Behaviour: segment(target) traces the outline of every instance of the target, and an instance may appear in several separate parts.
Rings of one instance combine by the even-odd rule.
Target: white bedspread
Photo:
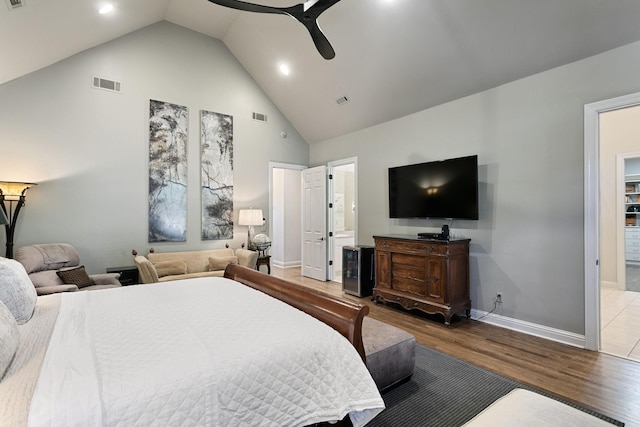
[[[140,426],[159,425],[182,426],[191,425],[214,426],[296,426],[341,419],[348,413],[356,426],[365,424],[384,408],[384,404],[365,366],[355,350],[346,339],[326,325],[290,306],[236,282],[222,278],[200,278],[159,284],[65,294],[30,409],[29,426]]]

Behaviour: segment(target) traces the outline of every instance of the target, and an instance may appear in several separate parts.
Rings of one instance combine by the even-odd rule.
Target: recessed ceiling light
[[[290,74],[290,69],[288,65],[284,63],[280,63],[278,67],[280,72],[284,75],[287,76]]]
[[[114,5],[109,3],[101,7],[98,11],[101,14],[107,14],[114,10]]]

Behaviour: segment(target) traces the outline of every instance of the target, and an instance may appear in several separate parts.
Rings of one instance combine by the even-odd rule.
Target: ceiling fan
[[[340,0],[308,0],[296,5],[288,7],[276,7],[251,3],[238,0],[207,0],[215,4],[239,10],[262,13],[279,14],[291,16],[300,22],[307,28],[316,47],[321,56],[327,60],[335,58],[335,52],[329,41],[323,33],[318,25],[317,20],[322,13]]]

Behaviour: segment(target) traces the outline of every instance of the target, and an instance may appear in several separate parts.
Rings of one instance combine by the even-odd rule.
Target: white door
[[[303,231],[302,262],[303,266],[302,271],[303,276],[323,281],[327,281],[327,250],[326,227],[326,166],[320,166],[302,171],[303,185],[303,215],[302,223]]]

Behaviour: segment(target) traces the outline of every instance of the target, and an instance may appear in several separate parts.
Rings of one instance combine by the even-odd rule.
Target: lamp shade
[[[4,199],[9,201],[14,200],[14,201],[19,200],[21,196],[24,196],[27,189],[37,184],[33,183],[17,182],[4,181],[0,181],[0,195],[4,196]]]
[[[9,221],[3,209],[1,207],[0,210],[0,225],[5,225],[9,224]]]
[[[239,225],[248,226],[257,226],[263,224],[263,215],[261,209],[245,209],[239,211],[239,219],[238,221]]]

